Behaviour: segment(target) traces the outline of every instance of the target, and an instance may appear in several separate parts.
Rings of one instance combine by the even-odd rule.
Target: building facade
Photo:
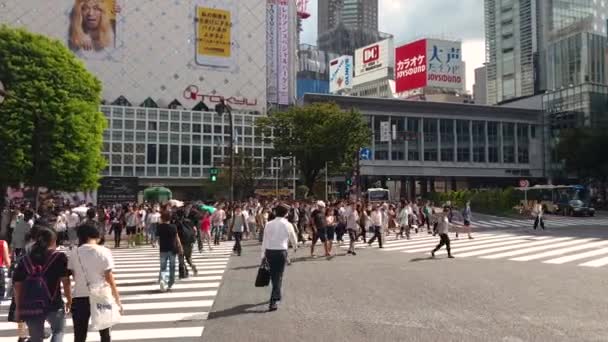
[[[378,0],[343,0],[343,6],[341,14],[341,21],[347,26],[376,31],[378,30]]]
[[[380,184],[392,188],[403,197],[411,198],[435,190],[439,191],[454,189],[516,185],[519,179],[542,179],[544,175],[544,152],[542,144],[542,111],[465,104],[407,101],[396,99],[386,99],[308,94],[304,98],[304,103],[334,102],[345,109],[355,108],[364,116],[373,134],[370,146],[371,160],[361,162],[361,175],[364,188]]]
[[[476,104],[485,105],[488,103],[487,100],[487,68],[488,67],[485,66],[475,69],[475,82],[473,86],[473,99]]]
[[[341,12],[344,4],[344,0],[325,0],[323,1],[318,1],[317,7],[318,9],[317,18],[318,16],[317,27],[317,31],[319,35],[332,29],[336,27],[341,20]]]
[[[300,44],[298,52],[297,92],[297,97],[300,101],[305,93],[329,93],[329,64],[331,60],[339,57],[339,55],[321,50],[314,46],[307,44]]]

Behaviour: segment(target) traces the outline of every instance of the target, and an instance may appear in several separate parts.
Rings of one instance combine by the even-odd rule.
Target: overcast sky
[[[474,69],[482,65],[485,59],[484,35],[483,0],[379,0],[379,30],[395,35],[395,47],[419,38],[430,37],[463,40],[463,58],[466,63],[467,71],[466,88],[471,91],[474,80]],[[308,12],[313,14],[303,23],[302,42],[316,45],[317,27],[317,1],[325,0],[310,0],[308,6]]]

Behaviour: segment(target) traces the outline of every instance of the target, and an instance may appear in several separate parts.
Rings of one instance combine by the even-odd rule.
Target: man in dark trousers
[[[290,210],[289,206],[281,204],[275,208],[276,218],[267,223],[264,229],[264,236],[262,246],[262,259],[266,258],[270,267],[270,273],[272,285],[272,290],[269,305],[269,311],[276,311],[279,303],[282,297],[281,289],[282,285],[282,280],[286,262],[288,257],[288,247],[290,241],[295,250],[297,247],[297,238],[293,226],[286,218]]]

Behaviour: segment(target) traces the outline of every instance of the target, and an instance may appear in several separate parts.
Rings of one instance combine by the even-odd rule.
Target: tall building
[[[319,0],[318,25],[318,33],[317,46],[322,50],[343,55],[352,55],[356,49],[373,43],[377,41],[391,37],[391,35],[378,32],[378,0]]]
[[[318,33],[319,35],[332,29],[337,26],[341,19],[341,12],[343,5],[344,0],[322,0],[318,2]]]
[[[489,104],[495,104],[513,98],[533,95],[537,90],[535,83],[535,57],[537,53],[537,43],[536,0],[485,0],[486,61],[487,65],[487,99]]]
[[[378,29],[378,0],[343,0],[343,7],[341,13],[341,20],[346,26],[377,31]]]
[[[475,82],[473,86],[473,96],[475,104],[480,104],[484,105],[487,104],[487,88],[486,84],[487,76],[487,65],[479,68],[475,69]]]

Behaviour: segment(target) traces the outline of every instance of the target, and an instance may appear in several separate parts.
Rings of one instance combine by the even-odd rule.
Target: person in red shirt
[[[203,244],[201,245],[201,251],[202,249],[202,245],[204,245],[205,240],[206,241],[210,250],[212,250],[211,243],[210,245],[211,236],[210,231],[211,233],[211,216],[209,212],[208,211],[204,211],[203,218],[201,221],[201,227],[200,225],[201,235],[201,239],[203,240]]]

